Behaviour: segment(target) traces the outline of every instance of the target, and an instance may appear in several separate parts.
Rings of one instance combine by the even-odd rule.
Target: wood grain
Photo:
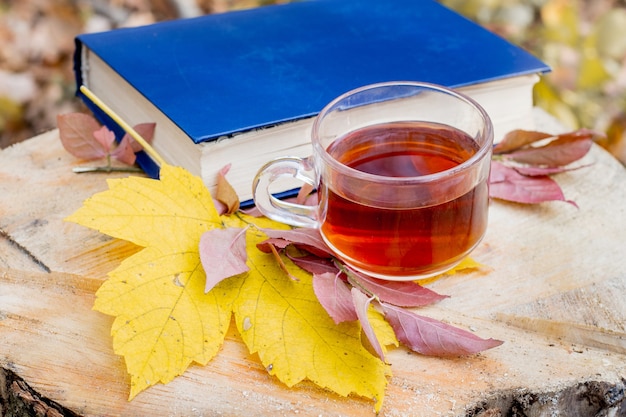
[[[626,314],[626,171],[616,160],[596,146],[583,162],[591,166],[556,176],[568,199],[576,200],[579,209],[563,202],[528,206],[491,201],[489,232],[472,257],[486,267],[474,272],[447,276],[428,285],[452,297],[420,312],[473,331],[480,336],[505,340],[502,346],[471,357],[444,359],[423,357],[399,347],[388,354],[393,370],[381,416],[505,415],[515,407],[530,415],[544,415],[565,410],[583,415],[625,411],[626,353],[624,349]],[[0,152],[0,382],[11,380],[17,392],[36,393],[60,415],[109,416],[121,415],[182,416],[260,416],[275,415],[326,416],[373,415],[373,402],[357,397],[344,398],[305,382],[289,389],[267,374],[255,356],[249,354],[235,330],[231,330],[219,355],[205,367],[195,366],[167,385],[155,385],[128,402],[128,378],[123,360],[112,352],[110,333],[112,319],[92,310],[94,294],[108,272],[138,248],[62,220],[91,195],[107,188],[105,179],[125,174],[73,174],[70,169],[80,163],[61,149],[57,131],[51,131]],[[9,408],[10,388],[0,391],[0,410],[13,415],[34,415],[34,406],[20,414]]]

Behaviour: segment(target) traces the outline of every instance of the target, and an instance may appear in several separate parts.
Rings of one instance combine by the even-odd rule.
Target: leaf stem
[[[117,172],[130,172],[134,173],[139,172],[144,172],[140,169],[135,167],[127,166],[129,167],[116,167],[108,165],[109,166],[99,166],[95,167],[81,166],[73,168],[73,172],[78,174],[83,173],[106,172],[106,173]]]
[[[338,260],[334,258],[334,263],[337,268],[347,276],[348,281],[353,287],[357,288],[370,297],[372,297],[378,301],[379,301],[377,295],[373,293],[361,284],[358,278],[358,272],[354,271],[346,265],[342,263]]]

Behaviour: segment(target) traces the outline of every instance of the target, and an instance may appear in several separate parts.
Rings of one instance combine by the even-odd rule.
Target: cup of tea
[[[415,280],[442,273],[454,267],[476,247],[486,232],[488,213],[488,185],[493,139],[492,123],[483,108],[470,98],[454,90],[433,84],[416,82],[388,82],[365,86],[345,93],[328,104],[315,119],[311,130],[312,154],[309,158],[285,157],[268,162],[258,173],[253,184],[254,200],[259,210],[269,218],[295,226],[319,228],[323,238],[339,259],[355,269],[379,278],[391,280]],[[284,201],[272,195],[275,184],[285,179],[296,180],[313,186],[318,191],[318,204],[313,206]]]

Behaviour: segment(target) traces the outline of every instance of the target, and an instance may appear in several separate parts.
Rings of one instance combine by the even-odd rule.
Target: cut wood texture
[[[560,202],[530,206],[491,201],[488,234],[472,256],[485,267],[478,271],[448,276],[428,284],[433,289],[452,297],[420,312],[506,343],[475,356],[447,359],[424,357],[399,347],[387,354],[393,372],[380,416],[471,416],[626,415],[626,203],[626,170],[608,154],[595,145],[583,162],[591,166],[556,176],[568,199],[576,201],[579,208]],[[106,189],[105,179],[124,174],[73,174],[71,168],[80,163],[62,149],[56,130],[0,151],[0,415],[164,416],[244,416],[292,415],[307,416],[374,416],[372,400],[355,397],[344,398],[305,382],[289,389],[267,373],[255,356],[250,355],[233,329],[218,356],[205,367],[193,366],[170,384],[153,386],[128,402],[129,380],[122,358],[113,353],[110,332],[112,318],[93,311],[94,293],[108,273],[138,248],[63,220],[93,194]]]

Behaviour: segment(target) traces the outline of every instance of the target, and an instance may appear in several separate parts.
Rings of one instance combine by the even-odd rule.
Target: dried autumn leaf
[[[543,146],[525,148],[508,153],[505,157],[520,163],[542,166],[555,167],[565,166],[583,157],[590,149],[593,142],[590,135],[579,131],[566,135],[560,135],[554,140]]]
[[[367,276],[353,270],[350,275],[350,279],[355,281],[358,286],[364,288],[372,294],[375,294],[380,300],[397,306],[408,307],[419,307],[435,303],[447,297],[439,294],[412,281],[387,281]]]
[[[246,228],[240,228],[232,227],[223,229],[212,229],[202,234],[199,247],[200,257],[206,276],[205,292],[208,292],[223,280],[250,270],[246,263],[247,257],[245,236]]]
[[[100,145],[106,155],[110,154],[112,146],[115,141],[115,134],[105,126],[101,126],[101,127],[92,133],[93,136]]]
[[[230,214],[234,213],[238,210],[240,205],[240,201],[238,196],[236,192],[232,186],[226,178],[226,175],[230,169],[231,165],[229,164],[221,169],[218,173],[216,194],[215,197],[216,199],[226,206],[226,214]]]
[[[123,163],[129,165],[133,165],[136,160],[136,156],[131,145],[130,141],[128,136],[124,136],[120,143],[111,151],[110,150],[110,155],[118,160]]]
[[[86,160],[102,159],[110,155],[124,163],[130,165],[135,163],[135,153],[143,148],[126,133],[118,145],[114,147],[115,134],[106,127],[101,126],[93,116],[81,113],[69,113],[57,115],[57,124],[62,145],[69,153],[78,158]],[[149,144],[154,137],[155,123],[142,123],[133,127]]]
[[[313,275],[322,274],[328,272],[337,275],[339,271],[335,263],[332,259],[328,258],[321,258],[317,256],[313,255],[299,256],[291,256],[288,252],[287,255],[292,261],[292,262]]]
[[[357,320],[358,318],[352,299],[350,289],[343,280],[339,277],[337,272],[326,272],[313,275],[313,287],[317,298],[326,311],[336,324],[344,322]]]
[[[506,153],[523,147],[532,143],[554,136],[551,134],[542,132],[517,129],[509,132],[505,135],[499,143],[494,146],[493,151],[494,154]]]
[[[538,176],[544,176],[556,174],[571,171],[580,169],[589,166],[587,165],[575,167],[545,167],[527,166],[515,165],[510,167],[522,175],[531,177]]]
[[[115,317],[112,332],[115,353],[124,356],[131,379],[130,399],[149,386],[159,382],[166,383],[184,372],[193,361],[204,365],[217,354],[229,325],[231,314],[231,305],[236,292],[226,286],[219,292],[204,294],[205,276],[198,253],[200,238],[205,231],[223,227],[210,195],[201,180],[176,167],[165,165],[161,167],[161,180],[133,177],[108,181],[109,190],[92,196],[68,220],[97,230],[108,235],[135,243],[145,248],[124,261],[113,271],[97,292],[94,309]]]
[[[140,151],[144,148],[136,141],[127,133],[125,133],[118,145],[111,151],[111,155],[121,162],[131,166],[136,162],[136,157],[135,153]],[[136,132],[145,140],[149,143],[152,142],[156,125],[155,123],[141,123],[133,127]]]
[[[397,337],[401,342],[415,351],[425,355],[438,356],[451,356],[468,355],[499,346],[504,342],[493,339],[483,339],[467,331],[455,327],[434,319],[416,314],[414,312],[384,303],[381,303],[386,318],[394,329]]]
[[[263,230],[271,239],[280,239],[284,242],[280,246],[285,247],[292,243],[297,247],[320,257],[329,257],[333,256],[333,252],[324,241],[318,229],[310,228],[294,228],[296,229],[284,230],[275,230],[269,229]],[[263,242],[259,247],[259,249],[263,250]],[[278,241],[274,240],[275,244]]]
[[[61,142],[65,150],[74,156],[81,159],[87,160],[98,159],[106,157],[107,153],[92,134],[100,128],[99,123],[91,116],[81,113],[70,113],[57,115],[57,124]]]
[[[143,139],[149,143],[152,143],[156,126],[156,123],[141,123],[132,127]],[[127,139],[134,153],[141,151],[144,148],[127,133],[122,137],[122,142]]]
[[[521,203],[529,204],[533,204],[551,201],[564,201],[576,206],[573,201],[566,200],[562,191],[558,184],[548,176],[526,176],[519,173],[514,169],[498,162],[493,161],[491,165],[490,183],[489,190],[490,197]]]
[[[368,311],[370,307],[370,304],[374,297],[369,297],[359,290],[353,287],[351,290],[351,294],[355,309],[357,315],[361,324],[364,333],[370,345],[379,358],[384,361],[385,357],[383,348],[379,341],[372,325],[369,319]]]

